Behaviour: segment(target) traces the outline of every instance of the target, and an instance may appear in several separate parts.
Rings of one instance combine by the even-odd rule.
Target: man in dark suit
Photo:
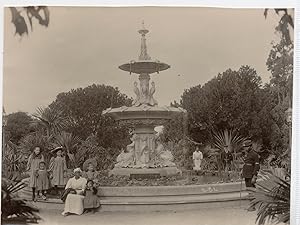
[[[247,140],[244,144],[243,147],[246,153],[246,156],[244,160],[244,164],[243,168],[242,173],[243,178],[245,178],[246,189],[251,193],[255,187],[258,172],[260,168],[259,160],[259,156],[257,152],[252,148],[252,144],[251,140]],[[251,207],[247,210],[252,211],[256,210],[255,209],[254,207]]]
[[[244,160],[244,164],[242,174],[245,179],[245,183],[247,188],[255,188],[255,184],[257,179],[257,175],[260,168],[259,161],[259,156],[257,152],[256,153],[252,147],[252,142],[249,140],[247,140],[244,144],[243,146],[245,151],[246,151],[246,156]]]
[[[221,154],[221,157],[224,164],[225,173],[226,172],[230,171],[232,170],[232,166],[233,156],[229,149],[229,146],[227,145],[224,146],[224,150]]]

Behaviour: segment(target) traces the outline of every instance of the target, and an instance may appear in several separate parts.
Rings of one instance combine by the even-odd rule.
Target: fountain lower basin
[[[128,107],[124,106],[117,108],[110,108],[104,111],[103,110],[103,115],[109,115],[113,117],[117,121],[130,125],[138,125],[138,124],[147,126],[148,125],[154,126],[158,126],[163,124],[171,119],[177,115],[186,112],[185,109],[166,106],[153,106],[143,105],[138,107],[134,106]]]

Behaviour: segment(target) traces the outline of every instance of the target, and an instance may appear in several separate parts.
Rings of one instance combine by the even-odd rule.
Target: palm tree
[[[256,222],[260,225],[262,225],[268,222],[277,223],[289,223],[290,219],[290,173],[276,173],[276,170],[272,170],[270,171],[261,171],[260,173],[263,180],[262,182],[257,183],[256,191],[254,194],[254,198],[251,203],[251,206],[257,206],[258,210]]]
[[[37,119],[33,121],[34,125],[35,125],[45,131],[47,136],[49,136],[52,134],[57,134],[63,130],[63,129],[67,128],[69,124],[69,120],[63,115],[62,111],[56,110],[54,110],[48,107],[47,108],[43,108],[39,107],[36,113],[32,116]]]
[[[65,151],[66,156],[67,156],[70,161],[71,164],[73,164],[73,166],[77,166],[74,154],[75,154],[79,144],[81,141],[82,140],[78,137],[73,135],[73,134],[63,131],[62,132],[56,135],[54,141],[57,146],[62,146]]]

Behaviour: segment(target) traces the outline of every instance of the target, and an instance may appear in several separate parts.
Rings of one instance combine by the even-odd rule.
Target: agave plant
[[[258,210],[256,222],[260,225],[262,225],[270,222],[275,223],[289,223],[290,219],[290,173],[278,173],[274,170],[269,171],[261,171],[260,174],[262,181],[257,184],[256,192],[254,194],[254,198],[251,203],[251,206],[255,206],[258,207]]]
[[[41,219],[37,214],[39,210],[29,205],[27,205],[25,200],[18,198],[16,193],[22,189],[27,185],[21,182],[14,182],[6,179],[2,179],[1,203],[1,220],[2,224],[23,224],[36,223]]]
[[[18,179],[19,176],[21,171],[24,171],[26,164],[24,155],[21,152],[17,145],[16,145],[10,141],[6,142],[3,148],[2,164],[3,162],[2,172],[4,177],[11,179]]]
[[[233,153],[234,163],[234,165],[239,163],[237,163],[237,162],[239,158],[239,152],[242,148],[242,146],[244,142],[246,139],[235,132],[236,131],[230,130],[223,130],[225,131],[215,132],[214,131],[213,140],[214,140],[213,144],[218,150],[220,156],[221,154],[221,153],[225,151],[225,146],[228,146],[229,151]],[[221,164],[222,164],[222,162],[218,162]],[[236,165],[235,167],[237,168],[238,166]]]
[[[38,107],[37,112],[32,116],[36,119],[34,121],[33,119],[33,124],[38,128],[40,128],[45,131],[47,136],[49,136],[52,134],[56,134],[68,127],[69,123],[69,120],[63,115],[62,111],[56,110],[54,110],[48,107],[46,108],[42,108]]]

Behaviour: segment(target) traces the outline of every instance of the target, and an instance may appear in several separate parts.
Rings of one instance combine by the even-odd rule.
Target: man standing
[[[224,146],[224,150],[221,154],[222,160],[224,164],[225,173],[226,172],[231,171],[232,167],[233,156],[229,149],[229,147],[230,146],[226,145]]]
[[[243,168],[242,173],[243,178],[245,178],[246,189],[249,191],[253,191],[253,190],[255,187],[258,172],[260,168],[259,161],[259,155],[254,150],[252,147],[252,143],[251,140],[247,140],[244,144],[243,147],[246,153],[246,156],[244,160],[244,164]],[[251,211],[255,210],[255,208],[250,208],[247,210]]]
[[[203,159],[203,155],[198,146],[196,147],[196,151],[193,152],[193,157],[194,165],[193,170],[195,170],[197,175],[198,175],[198,174],[201,169],[201,163]]]

